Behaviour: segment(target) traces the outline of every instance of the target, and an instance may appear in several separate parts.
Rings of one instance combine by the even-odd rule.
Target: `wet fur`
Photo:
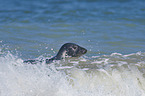
[[[67,57],[79,57],[86,53],[87,51],[88,50],[76,44],[72,43],[65,43],[60,49],[56,56],[52,57],[54,58],[48,59],[45,60],[46,64],[48,64],[54,61],[55,60],[59,60],[63,59]],[[35,64],[38,62],[42,62],[44,61],[34,60],[26,60],[28,61],[24,61],[24,63],[28,63]]]

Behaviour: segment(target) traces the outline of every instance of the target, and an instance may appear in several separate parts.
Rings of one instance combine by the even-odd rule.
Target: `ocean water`
[[[145,0],[0,0],[0,96],[145,96]],[[24,60],[33,59],[41,59],[50,58],[56,55],[60,47],[66,42],[73,42],[87,49],[88,51],[85,55],[79,58],[67,58],[64,60],[57,61],[48,65],[44,62],[34,65],[22,63]]]

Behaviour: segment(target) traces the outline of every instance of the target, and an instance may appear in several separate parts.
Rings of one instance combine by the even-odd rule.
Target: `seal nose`
[[[87,50],[83,48],[82,52],[84,55],[87,51]]]

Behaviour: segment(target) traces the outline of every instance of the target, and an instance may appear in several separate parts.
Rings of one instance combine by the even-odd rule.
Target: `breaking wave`
[[[52,64],[46,65],[45,63],[41,63],[34,65],[28,64],[24,64],[22,59],[17,56],[13,55],[9,52],[4,55],[1,51],[0,58],[0,95],[3,96],[75,96],[130,96],[144,96],[145,94],[145,53],[139,52],[126,55],[123,55],[119,53],[112,53],[111,55],[107,55],[87,57],[82,57],[78,59],[75,58],[71,59],[67,59],[64,61],[59,61],[55,62]]]

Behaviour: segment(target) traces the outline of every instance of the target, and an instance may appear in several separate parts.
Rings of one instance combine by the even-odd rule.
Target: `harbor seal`
[[[88,50],[76,44],[72,43],[65,43],[60,49],[56,56],[52,57],[54,58],[47,59],[45,60],[46,64],[48,64],[54,61],[55,60],[59,60],[63,59],[67,57],[79,57],[86,53],[87,51]],[[28,61],[24,61],[24,63],[28,63],[35,64],[38,62],[42,62],[44,61],[32,60],[26,60]]]

